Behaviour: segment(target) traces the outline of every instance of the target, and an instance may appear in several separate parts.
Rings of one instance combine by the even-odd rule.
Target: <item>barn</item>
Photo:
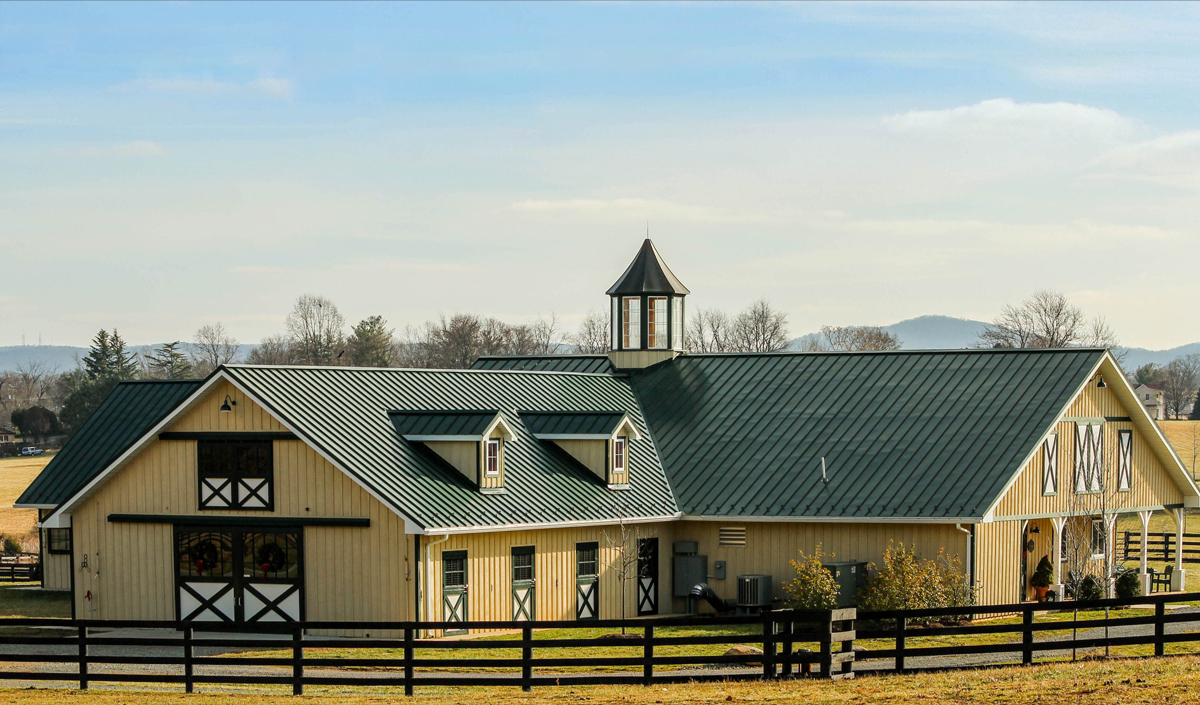
[[[684,340],[687,291],[648,240],[611,290],[612,348],[609,354],[480,358],[469,371],[225,365],[203,380],[122,382],[15,504],[38,509],[45,556],[44,587],[71,591],[75,616],[94,619],[181,619],[235,622],[310,620],[330,621],[592,619],[706,610],[689,599],[675,568],[681,556],[704,557],[703,579],[726,600],[738,598],[738,576],[764,576],[762,600],[778,599],[793,558],[819,548],[845,562],[878,562],[892,541],[926,555],[957,554],[983,605],[1027,600],[1033,560],[1052,555],[1058,584],[1066,578],[1062,536],[1080,527],[1090,535],[1089,561],[1112,561],[1114,521],[1120,514],[1171,510],[1183,531],[1183,509],[1200,504],[1200,492],[1106,349],[690,354]]]

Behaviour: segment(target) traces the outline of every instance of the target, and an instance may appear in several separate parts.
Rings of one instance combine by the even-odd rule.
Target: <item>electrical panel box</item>
[[[699,555],[674,555],[673,560],[673,596],[678,597],[689,597],[692,589],[696,584],[707,583],[707,556]]]
[[[722,580],[726,579],[726,561],[722,560],[714,561],[714,571],[712,577],[718,580]]]
[[[831,573],[838,585],[838,598],[837,603],[839,608],[852,606],[857,593],[865,584],[867,577],[867,563],[863,562],[823,563],[823,567]]]
[[[697,554],[699,545],[698,542],[692,541],[676,541],[673,545],[673,553],[679,555],[693,555]]]

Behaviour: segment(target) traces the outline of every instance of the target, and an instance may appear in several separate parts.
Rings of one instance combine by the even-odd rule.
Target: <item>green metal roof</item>
[[[26,489],[15,505],[57,505],[67,500],[115,460],[173,409],[200,386],[201,380],[153,380],[120,382],[101,405]]]
[[[616,431],[618,425],[625,416],[625,412],[521,411],[520,418],[534,436],[551,435],[598,435],[609,436]]]
[[[412,411],[394,410],[388,412],[397,431],[402,436],[470,436],[481,437],[498,414],[499,410],[480,410]]]
[[[546,355],[544,356],[482,356],[473,363],[471,369],[484,370],[510,370],[603,373],[614,371],[608,355]]]
[[[387,502],[427,529],[670,516],[678,512],[658,459],[648,439],[630,443],[631,490],[613,492],[589,471],[569,462],[531,434],[519,417],[519,409],[558,411],[589,410],[627,413],[645,439],[647,431],[627,378],[597,374],[446,370],[353,369],[324,367],[263,367],[232,365],[224,369],[238,383],[300,435],[329,456]],[[505,494],[483,494],[463,483],[457,475],[399,436],[387,412],[399,409],[445,411],[468,409],[500,409],[516,437],[505,450]]]
[[[632,382],[682,511],[691,515],[919,518],[981,517],[1105,354],[1101,349],[984,350],[848,353],[689,355],[631,374]],[[821,481],[821,458],[827,459],[828,484]]]
[[[686,295],[690,292],[669,269],[657,251],[651,240],[647,237],[634,259],[619,279],[606,293],[611,296],[633,294],[663,294]]]

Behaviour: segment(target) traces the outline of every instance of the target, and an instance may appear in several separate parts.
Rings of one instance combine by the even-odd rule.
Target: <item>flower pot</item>
[[[1048,587],[1042,587],[1034,586],[1035,595],[1039,601],[1044,601],[1046,597],[1047,592],[1049,588]]]

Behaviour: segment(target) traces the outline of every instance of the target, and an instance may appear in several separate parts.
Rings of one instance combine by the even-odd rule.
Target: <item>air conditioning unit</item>
[[[771,575],[738,575],[737,580],[737,607],[742,608],[755,608],[770,607],[772,603],[772,590],[773,580]]]

